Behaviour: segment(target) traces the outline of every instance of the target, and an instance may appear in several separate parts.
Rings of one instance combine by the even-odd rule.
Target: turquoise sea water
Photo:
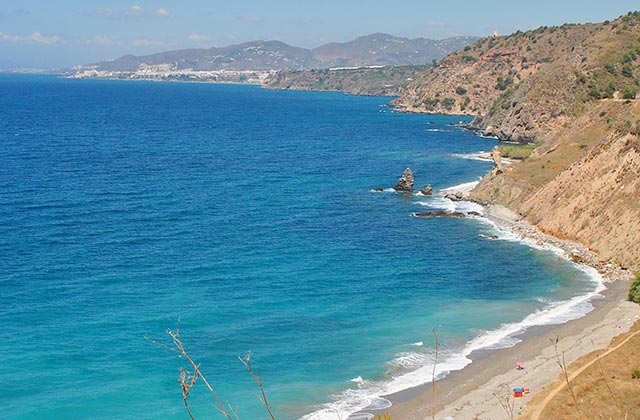
[[[595,289],[592,276],[549,251],[528,247],[480,219],[415,219],[411,212],[455,207],[438,193],[432,197],[369,192],[372,187],[393,185],[407,165],[413,169],[418,187],[430,183],[436,190],[476,180],[490,168],[490,163],[470,158],[473,153],[492,148],[495,142],[452,126],[460,117],[397,114],[385,105],[389,98],[352,97],[339,94],[269,91],[250,86],[64,80],[49,76],[0,76],[0,332],[0,404],[6,417],[17,419],[187,419],[177,378],[183,359],[145,340],[146,335],[165,340],[165,329],[174,327],[180,316],[183,341],[223,400],[230,402],[243,420],[265,419],[252,381],[236,357],[251,351],[278,419],[332,419],[372,404],[385,405],[377,396],[431,380],[432,328],[440,326],[443,344],[441,371],[463,367],[472,349],[510,345],[514,333],[536,323],[557,322],[585,311],[588,304],[560,304]],[[201,383],[189,398],[197,417],[220,418]],[[505,240],[488,240],[495,233]]]

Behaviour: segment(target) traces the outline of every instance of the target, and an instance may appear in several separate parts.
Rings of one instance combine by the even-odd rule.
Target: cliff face
[[[640,270],[640,104],[636,97],[640,83],[640,14],[636,11],[614,21],[599,24],[567,25],[481,40],[469,47],[450,55],[415,81],[395,103],[401,109],[412,112],[465,113],[476,115],[472,124],[475,128],[504,140],[541,143],[529,158],[508,167],[501,173],[489,173],[472,192],[472,199],[502,204],[516,211],[543,230],[559,237],[580,241],[607,259],[611,259],[632,270]]]
[[[612,22],[577,25],[568,24],[558,27],[542,27],[535,30],[502,37],[485,38],[446,57],[434,68],[415,80],[393,104],[409,112],[467,114],[476,115],[473,126],[501,139],[520,142],[543,141],[552,138],[552,132],[583,113],[589,103],[602,98],[633,97],[637,91],[636,75],[638,71],[640,48],[640,14],[634,13]]]
[[[633,270],[640,270],[640,170],[640,105],[635,101],[614,100],[601,101],[590,108],[588,112],[555,134],[555,138],[542,146],[528,159],[509,167],[501,174],[488,174],[472,192],[472,198],[484,202],[495,202],[509,207],[523,216],[542,230],[555,236],[579,241],[603,256]]]

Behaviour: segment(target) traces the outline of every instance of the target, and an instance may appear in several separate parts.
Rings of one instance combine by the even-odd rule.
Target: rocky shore
[[[566,257],[577,263],[591,267],[598,271],[607,289],[600,294],[603,298],[592,300],[595,309],[582,318],[552,327],[535,327],[520,337],[523,341],[511,348],[471,355],[474,362],[461,370],[452,373],[443,380],[436,382],[436,419],[474,419],[497,420],[504,418],[505,412],[497,400],[509,398],[514,387],[526,387],[531,393],[522,398],[513,399],[515,415],[522,413],[533,396],[557,379],[561,372],[557,364],[554,340],[558,338],[557,349],[563,352],[567,365],[596,349],[606,348],[613,338],[629,330],[640,318],[640,306],[627,301],[627,291],[633,276],[629,271],[603,259],[579,243],[554,237],[544,233],[512,211],[500,205],[485,205],[483,215],[500,229],[509,231],[522,240],[543,247],[560,249]],[[393,405],[388,411],[394,420],[413,420],[430,418],[433,402],[431,384],[419,388],[390,396]],[[451,194],[467,197],[473,184],[461,190],[448,190]],[[522,370],[515,369],[515,361],[521,361],[527,367]]]

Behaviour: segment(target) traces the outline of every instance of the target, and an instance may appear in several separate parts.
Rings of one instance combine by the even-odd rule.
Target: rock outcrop
[[[404,172],[393,189],[400,192],[412,192],[414,184],[414,176],[410,168],[406,168]]]
[[[425,196],[432,195],[433,189],[431,184],[429,184],[420,190],[420,193]]]
[[[425,218],[440,218],[444,217],[453,218],[464,218],[466,214],[459,212],[436,211],[431,212],[417,213],[412,213],[412,217]]]
[[[452,201],[461,201],[465,198],[463,193],[459,191],[453,191],[444,194],[444,198],[446,198]]]
[[[490,156],[493,161],[494,165],[492,171],[493,174],[496,175],[503,173],[502,157],[500,149],[497,145],[490,151]]]

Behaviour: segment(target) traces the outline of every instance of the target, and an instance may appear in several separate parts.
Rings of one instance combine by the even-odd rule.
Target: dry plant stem
[[[560,368],[563,374],[566,383],[571,395],[576,410],[578,415],[578,419],[584,419],[583,415],[578,404],[577,398],[573,389],[573,387],[570,381],[565,359],[565,355],[564,351],[561,358],[558,349],[558,345],[559,339],[557,336],[555,340],[551,340],[554,346],[556,361]]]
[[[271,419],[276,420],[272,412],[268,403],[261,376],[259,373],[255,373],[251,365],[251,353],[249,353],[243,358],[238,355],[238,359],[242,362],[249,372],[254,381],[258,386],[261,392],[261,397],[258,397],[267,411]]]
[[[197,379],[197,377],[200,377],[213,396],[216,402],[218,410],[229,420],[239,420],[238,416],[231,417],[224,404],[217,394],[212,386],[202,374],[199,369],[199,365],[195,363],[186,351],[180,337],[179,328],[179,319],[175,332],[169,329],[165,331],[172,339],[174,348],[151,338],[146,338],[151,342],[162,347],[166,348],[175,353],[182,355],[193,368],[193,374],[192,385],[186,384],[186,374],[181,373],[181,386],[183,390],[183,397],[185,405],[193,420],[193,417],[187,403],[186,399],[190,390]],[[185,389],[187,390],[186,395],[185,394]]]
[[[514,420],[514,413],[515,399],[511,399],[511,398],[512,397],[508,396],[504,400],[497,395],[495,393],[494,395],[499,402],[500,405],[505,411],[507,415],[509,420]]]
[[[626,415],[622,409],[615,395],[610,386],[603,368],[599,354],[596,353],[596,362],[608,391],[611,396],[618,411],[622,419],[626,418]],[[595,349],[595,343],[591,339],[592,344]]]
[[[439,352],[440,341],[439,340],[440,327],[439,326],[437,330],[434,328],[431,330],[435,337],[435,357],[432,372],[432,395],[433,399],[432,408],[432,420],[435,420],[436,407],[437,403],[436,396],[437,398],[435,380],[435,375]]]
[[[191,420],[195,420],[193,415],[188,404],[187,398],[191,390],[195,384],[197,380],[198,376],[194,374],[188,382],[188,376],[187,372],[184,368],[180,368],[180,384],[182,389],[183,395],[183,402],[188,413],[191,419]]]

